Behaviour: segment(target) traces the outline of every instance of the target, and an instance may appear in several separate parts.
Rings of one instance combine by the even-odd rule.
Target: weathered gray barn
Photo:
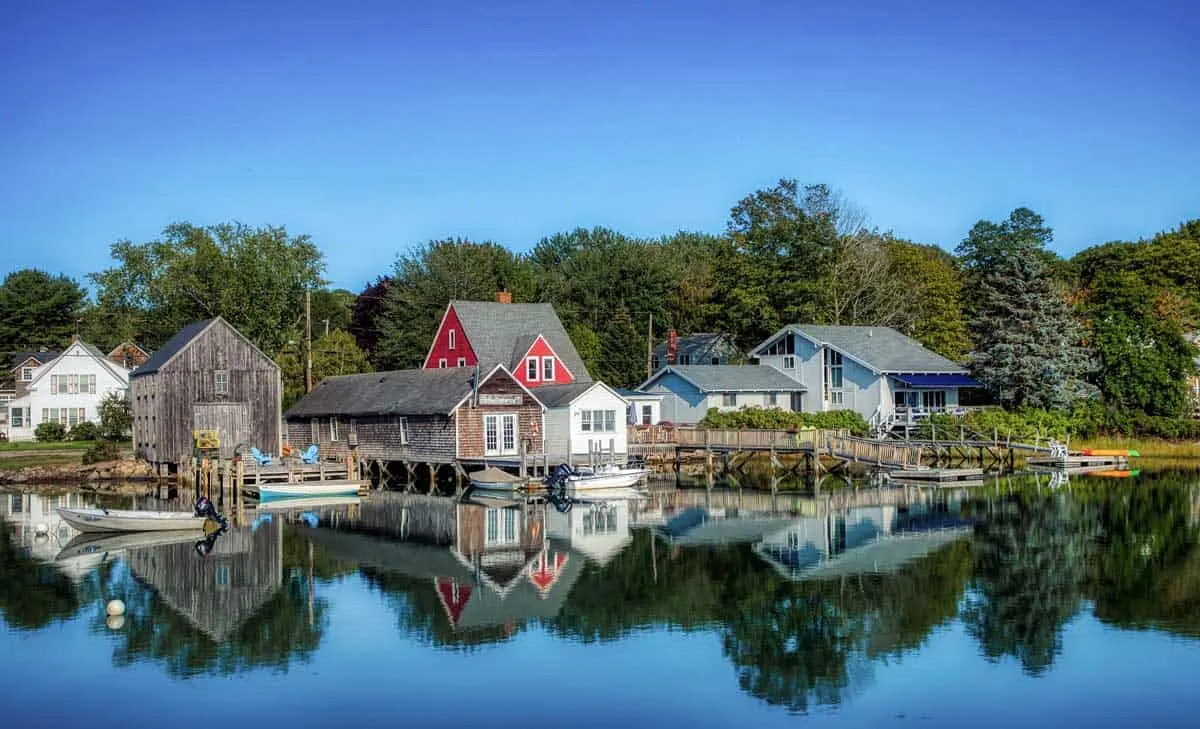
[[[134,454],[152,464],[177,466],[186,462],[193,452],[193,431],[214,429],[219,433],[221,457],[231,458],[239,445],[243,451],[254,445],[266,453],[279,454],[281,445],[281,373],[277,364],[221,317],[186,325],[130,376]]]

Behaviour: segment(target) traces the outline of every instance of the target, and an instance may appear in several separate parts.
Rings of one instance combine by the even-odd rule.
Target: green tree
[[[353,309],[357,298],[355,294],[345,289],[322,289],[311,292],[311,318],[314,337],[327,331],[340,330],[348,330],[351,321]]]
[[[390,276],[380,276],[372,283],[367,285],[356,297],[352,309],[350,322],[346,328],[354,337],[359,348],[365,352],[373,364],[378,364],[375,357],[375,352],[379,337],[379,318],[383,313],[386,299],[393,280]]]
[[[342,330],[334,330],[318,338],[312,344],[312,378],[314,386],[328,377],[361,373],[373,371],[365,352],[359,349],[353,336]],[[281,368],[283,383],[283,404],[285,411],[305,394],[305,377],[302,347],[290,343],[276,358]]]
[[[18,352],[56,350],[66,345],[76,331],[85,310],[86,293],[78,283],[64,275],[54,275],[35,269],[23,269],[8,273],[0,287],[0,355],[6,363]]]
[[[113,338],[134,340],[156,349],[186,323],[221,315],[265,351],[278,351],[287,340],[296,338],[303,317],[305,292],[322,288],[323,256],[307,235],[292,236],[282,227],[254,227],[233,223],[202,227],[182,222],[167,227],[159,239],[139,244],[123,240],[110,247],[116,266],[89,276],[97,288],[96,320],[111,329]]]
[[[1068,309],[1063,295],[1048,269],[1045,245],[1052,239],[1052,231],[1035,212],[1022,208],[1013,211],[1008,219],[998,224],[987,221],[979,221],[956,250],[966,266],[972,305],[970,329],[975,347],[969,359],[973,373],[1001,403],[1007,406],[1059,407],[1080,396],[1080,382],[1090,365],[1081,344],[1082,331]]]
[[[901,331],[921,342],[926,347],[952,360],[963,361],[970,347],[966,318],[964,312],[962,277],[952,256],[936,246],[922,245],[891,237],[887,243],[890,267],[887,275],[903,281],[907,289],[913,293],[910,302],[912,315],[909,325]]]
[[[533,272],[526,261],[497,243],[477,243],[461,239],[448,239],[430,243],[398,257],[381,313],[377,318],[378,337],[374,360],[378,369],[403,369],[421,366],[450,299],[492,301],[497,291],[506,290],[512,294],[514,301],[532,301],[535,288]]]
[[[811,321],[818,316],[825,285],[841,235],[859,229],[862,217],[825,185],[800,186],[796,180],[782,179],[773,187],[757,191],[739,201],[732,209],[727,227],[728,240],[718,253],[718,277],[714,299],[724,313],[727,328],[740,333],[746,342],[756,344],[785,323]]]
[[[1189,404],[1185,378],[1194,372],[1193,351],[1177,321],[1161,312],[1156,305],[1159,295],[1133,271],[1107,268],[1093,283],[1088,309],[1098,361],[1096,382],[1108,403],[1123,409],[1139,411],[1151,415],[1177,416],[1185,412]]]
[[[100,419],[99,432],[102,438],[109,441],[119,441],[129,439],[132,427],[132,417],[131,404],[128,397],[116,392],[110,392],[103,397],[98,409]]]

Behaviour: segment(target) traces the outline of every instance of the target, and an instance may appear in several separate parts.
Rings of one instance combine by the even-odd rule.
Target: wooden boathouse
[[[232,459],[237,448],[245,451],[254,446],[268,453],[279,454],[281,445],[281,373],[276,363],[222,317],[188,324],[129,376],[135,456],[161,468],[177,471],[193,457],[194,430],[218,431],[220,459]]]
[[[460,464],[504,463],[543,453],[543,404],[503,366],[497,365],[487,372],[465,367],[390,371],[327,378],[284,414],[288,444],[298,452],[315,443],[323,459],[343,460],[352,455],[364,476],[381,483],[399,476],[410,482],[419,475],[435,481],[445,467],[458,476],[464,475]]]

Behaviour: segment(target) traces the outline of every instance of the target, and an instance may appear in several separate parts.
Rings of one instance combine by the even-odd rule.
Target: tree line
[[[736,201],[723,233],[679,232],[655,238],[635,238],[607,228],[580,228],[547,236],[522,254],[496,242],[452,238],[428,242],[399,253],[392,266],[358,293],[327,287],[324,256],[310,237],[275,226],[173,224],[150,242],[119,241],[111,246],[113,266],[86,277],[94,295],[70,277],[30,269],[11,272],[0,286],[0,345],[4,354],[62,347],[74,332],[105,348],[132,340],[153,351],[187,322],[222,315],[282,365],[289,402],[303,394],[304,296],[311,293],[315,382],[333,374],[420,366],[449,299],[489,300],[505,289],[519,302],[551,302],[595,378],[623,387],[645,380],[647,335],[661,343],[668,333],[726,332],[746,351],[787,323],[890,326],[936,352],[967,365],[993,400],[1009,408],[1064,408],[1085,399],[1120,412],[1174,418],[1191,413],[1186,378],[1195,374],[1193,337],[1200,321],[1200,218],[1142,240],[1104,242],[1064,259],[1052,251],[1053,231],[1038,213],[1019,207],[1003,220],[981,220],[968,230],[952,252],[869,226],[865,212],[826,186],[785,179]]]

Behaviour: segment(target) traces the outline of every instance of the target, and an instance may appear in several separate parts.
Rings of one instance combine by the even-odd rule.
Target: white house
[[[748,407],[775,408],[796,411],[800,409],[801,397],[807,389],[806,385],[774,369],[755,365],[674,365],[660,369],[638,388],[640,392],[661,396],[660,419],[674,423],[695,423],[704,418],[710,408],[727,411]]]
[[[888,327],[789,325],[776,332],[749,353],[762,365],[770,367],[807,386],[807,391],[796,410],[815,412],[834,410],[853,410],[860,414],[878,430],[887,430],[895,423],[906,423],[932,412],[953,411],[959,407],[959,391],[963,388],[977,388],[981,385],[969,376],[965,367],[927,349],[917,341]]]
[[[69,429],[82,422],[99,423],[99,404],[110,393],[126,394],[129,386],[129,371],[107,359],[106,355],[94,347],[75,338],[65,351],[33,371],[29,380],[24,382],[25,393],[8,403],[10,440],[33,440],[38,425],[44,422],[60,422]]]
[[[649,426],[658,424],[662,418],[661,414],[663,395],[655,393],[649,393],[617,387],[616,392],[628,402],[627,415],[627,424],[634,425]]]
[[[544,386],[533,392],[547,409],[544,416],[545,430],[544,452],[552,457],[561,456],[573,463],[587,462],[589,454],[600,452],[607,458],[610,453],[620,462],[627,453],[627,415],[628,401],[610,387],[600,382],[584,382],[572,384]]]

